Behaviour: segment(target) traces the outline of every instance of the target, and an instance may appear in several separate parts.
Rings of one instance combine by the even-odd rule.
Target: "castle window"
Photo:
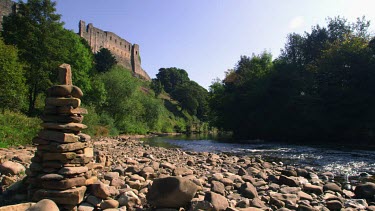
[[[117,39],[115,39],[115,43],[117,43]]]
[[[112,37],[110,35],[110,40],[112,40]]]
[[[122,44],[122,42],[120,42],[120,47]]]
[[[136,55],[138,55],[138,52],[136,50]]]

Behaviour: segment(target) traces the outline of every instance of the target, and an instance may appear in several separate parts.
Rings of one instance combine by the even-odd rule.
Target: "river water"
[[[156,137],[145,139],[145,143],[154,146],[158,146],[170,148],[177,147],[188,151],[205,152],[220,152],[238,155],[258,156],[265,160],[270,161],[281,162],[286,165],[291,165],[304,167],[309,166],[321,171],[328,171],[332,172],[336,175],[346,175],[355,176],[364,173],[375,175],[375,151],[369,150],[359,150],[346,147],[332,146],[304,146],[292,144],[280,143],[272,143],[259,140],[251,141],[243,141],[239,143],[235,143],[226,138],[222,139],[218,139],[212,136],[196,136],[174,136]]]

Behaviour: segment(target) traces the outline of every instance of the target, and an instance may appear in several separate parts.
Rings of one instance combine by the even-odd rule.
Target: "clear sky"
[[[130,42],[139,44],[142,61],[142,67],[147,71],[151,78],[155,78],[159,68],[164,67],[176,67],[184,69],[188,72],[190,78],[206,88],[210,85],[213,79],[218,78],[223,79],[225,71],[234,67],[241,55],[258,54],[266,50],[272,53],[274,58],[278,56],[286,41],[286,35],[293,32],[302,33],[310,30],[312,25],[325,25],[327,17],[342,16],[352,22],[363,15],[372,22],[371,32],[375,32],[375,0],[370,0],[57,0],[57,13],[62,14],[62,19],[65,23],[65,28],[78,32],[78,20],[83,20],[103,30],[113,32]]]

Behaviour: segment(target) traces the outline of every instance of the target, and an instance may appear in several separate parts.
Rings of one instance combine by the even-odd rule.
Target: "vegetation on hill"
[[[305,141],[313,141],[348,142],[359,144],[369,143],[375,139],[375,78],[375,39],[371,37],[368,30],[369,22],[363,18],[354,23],[349,23],[346,19],[338,17],[333,19],[328,19],[327,27],[314,26],[310,33],[306,32],[302,35],[293,33],[288,36],[288,40],[280,56],[273,61],[271,54],[265,52],[259,55],[242,56],[234,69],[227,72],[225,79],[221,81],[215,81],[210,88],[210,98],[209,102],[211,109],[210,118],[213,125],[227,131],[233,131],[236,137],[305,142]]]
[[[20,1],[17,13],[4,18],[2,35],[0,41],[0,87],[2,91],[0,95],[1,122],[0,139],[2,146],[31,143],[32,137],[36,135],[40,121],[26,116],[38,116],[43,112],[46,89],[57,82],[57,67],[63,63],[71,64],[73,75],[73,82],[82,89],[85,94],[83,99],[84,107],[88,108],[89,114],[85,116],[84,123],[90,126],[86,133],[93,135],[116,135],[120,133],[134,133],[143,134],[151,132],[178,132],[201,131],[207,128],[207,123],[203,123],[201,116],[202,110],[195,107],[187,107],[186,99],[179,98],[174,101],[169,94],[164,92],[160,95],[154,93],[150,82],[143,81],[133,76],[130,71],[116,65],[116,60],[109,50],[104,48],[94,55],[85,41],[71,31],[64,29],[58,13],[56,15],[55,2],[48,0],[30,0],[25,3]],[[202,88],[195,82],[194,87]],[[192,83],[187,77],[187,83]]]

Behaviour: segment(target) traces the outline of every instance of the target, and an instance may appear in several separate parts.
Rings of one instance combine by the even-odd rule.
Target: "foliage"
[[[26,76],[28,88],[29,109],[29,113],[35,112],[35,105],[38,95],[42,93],[52,84],[56,81],[57,67],[63,63],[69,63],[75,71],[73,73],[73,77],[79,86],[85,91],[90,88],[86,75],[91,70],[92,66],[90,51],[86,47],[74,33],[64,29],[63,24],[60,20],[60,15],[56,14],[55,3],[49,0],[30,0],[26,3],[22,2],[18,3],[18,9],[16,13],[4,18],[3,27],[3,36],[6,44],[16,45],[19,50],[19,54],[21,61],[27,64],[25,77]]]
[[[227,131],[233,131],[236,136],[245,138],[255,138],[292,141],[313,141],[350,142],[354,140],[359,144],[369,143],[374,138],[375,126],[375,118],[373,108],[375,104],[375,65],[373,45],[368,31],[369,23],[363,18],[354,23],[350,23],[344,18],[337,17],[328,20],[327,27],[314,26],[310,33],[306,32],[302,35],[293,33],[288,36],[287,42],[280,56],[272,62],[271,55],[264,53],[258,56],[242,57],[233,71],[229,71],[223,81],[214,81],[210,88],[209,103],[211,110],[209,115],[211,124]]]
[[[117,64],[116,58],[114,56],[107,48],[101,48],[100,51],[95,54],[95,56],[96,70],[99,72],[107,72]]]
[[[15,47],[3,44],[5,43],[0,38],[0,91],[0,107],[3,113],[5,109],[21,110],[24,100],[26,88],[23,67],[18,58],[17,50]]]
[[[32,144],[32,140],[40,129],[40,125],[41,121],[37,118],[32,118],[28,117],[23,114],[6,110],[4,113],[0,114],[0,143],[2,143],[1,147],[5,147],[21,145],[28,145]]]
[[[168,93],[170,93],[178,86],[176,85],[182,84],[190,80],[186,71],[185,70],[174,67],[170,67],[172,68],[160,68],[158,74],[156,75],[157,79],[158,80],[159,80],[162,85],[164,90]]]

